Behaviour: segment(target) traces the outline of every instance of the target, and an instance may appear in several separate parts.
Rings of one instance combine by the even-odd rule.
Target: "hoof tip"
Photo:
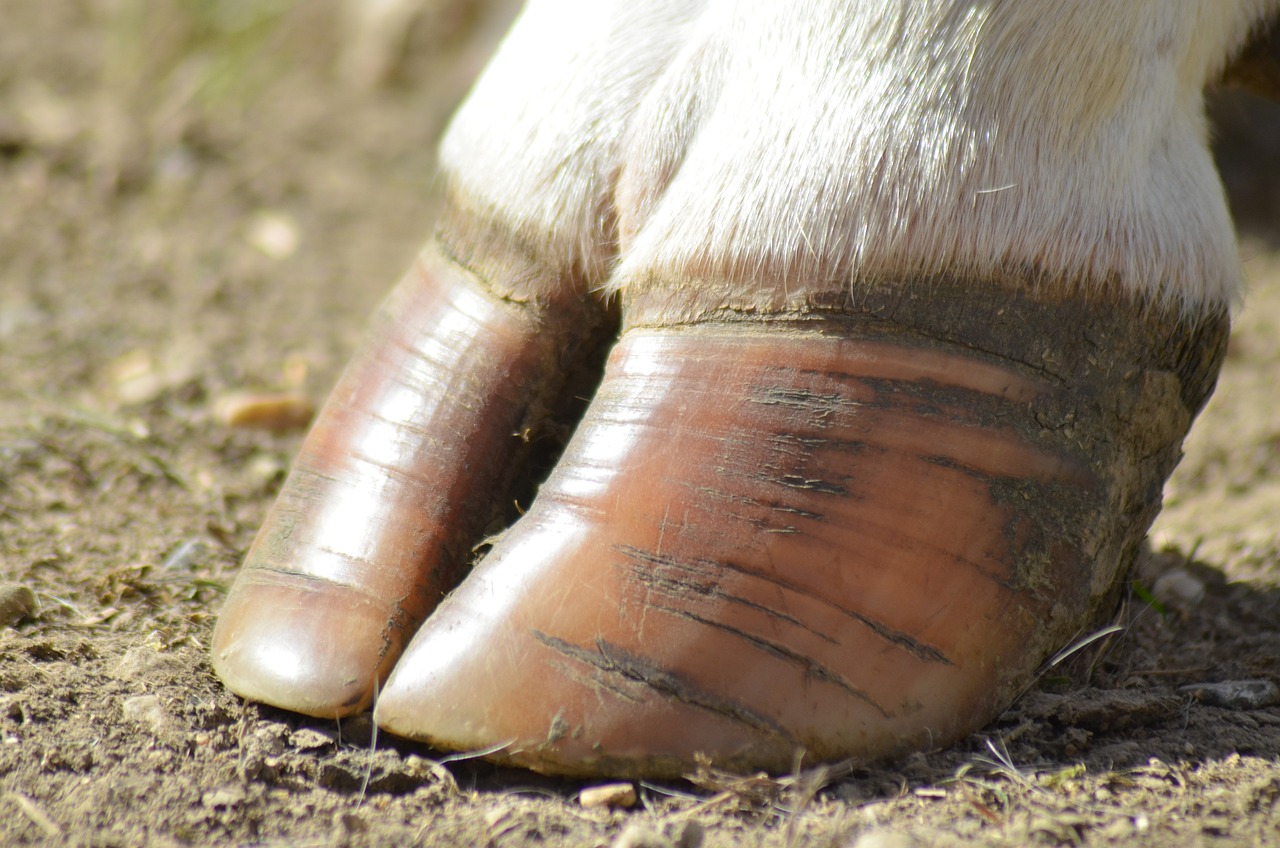
[[[353,591],[335,599],[332,586],[323,600],[307,587],[259,583],[238,588],[228,600],[213,636],[212,653],[214,669],[230,689],[247,699],[321,718],[337,718],[365,711],[372,704],[374,691],[396,658],[399,646],[393,619],[362,595]]]

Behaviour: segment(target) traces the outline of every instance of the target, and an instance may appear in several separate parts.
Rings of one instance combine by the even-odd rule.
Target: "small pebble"
[[[354,812],[339,810],[333,815],[333,828],[337,831],[349,834],[364,833],[368,828],[368,824],[361,816]]]
[[[314,414],[314,406],[308,397],[299,392],[265,393],[237,392],[224,395],[214,402],[213,409],[215,417],[226,426],[241,428],[265,429],[278,432],[305,427],[311,420]]]
[[[294,255],[300,243],[301,233],[297,222],[290,214],[277,210],[261,210],[254,217],[250,223],[247,239],[251,245],[270,258],[277,260],[282,260]]]
[[[690,821],[685,823],[677,834],[670,823],[659,831],[635,822],[629,824],[612,844],[611,848],[701,848],[705,833],[700,823]]]
[[[229,809],[238,805],[245,800],[246,793],[243,788],[236,786],[228,786],[202,793],[201,801],[202,805],[209,808],[215,808],[220,807]]]
[[[632,823],[627,826],[612,844],[610,848],[671,848],[672,843],[660,834],[637,823]]]
[[[34,617],[38,609],[37,599],[31,589],[19,584],[0,584],[0,627],[14,625],[26,618]]]
[[[1257,679],[1185,685],[1179,688],[1180,692],[1187,694],[1205,704],[1229,709],[1250,710],[1265,708],[1280,702],[1280,687],[1268,680]]]
[[[183,667],[181,660],[175,656],[162,653],[148,646],[136,646],[127,650],[115,667],[111,671],[111,675],[120,680],[147,680],[161,674],[177,674]]]
[[[907,833],[877,828],[863,831],[850,843],[849,848],[921,848],[922,843],[913,836]]]
[[[1203,581],[1184,569],[1178,568],[1162,574],[1151,587],[1152,594],[1164,604],[1188,608],[1194,607],[1202,601],[1206,592],[1206,587]]]
[[[287,469],[286,463],[279,457],[266,453],[260,453],[253,454],[244,464],[244,468],[250,476],[264,486],[270,485],[282,479]]]
[[[143,349],[135,349],[106,364],[105,373],[111,392],[117,401],[127,406],[151,402],[167,391],[174,390],[195,378],[205,362],[205,353],[193,345],[178,345],[160,352]]]
[[[155,732],[161,732],[168,728],[170,721],[169,716],[162,705],[158,696],[152,695],[142,695],[127,699],[122,704],[122,712],[125,719],[134,721],[147,725]]]
[[[637,799],[637,793],[634,785],[630,783],[615,783],[584,788],[579,795],[579,803],[586,808],[598,808],[600,807],[628,809],[636,805]]]
[[[677,848],[701,848],[705,837],[705,831],[702,825],[694,821],[690,821],[685,823],[679,835],[677,843]]]
[[[288,729],[286,725],[275,722],[262,724],[251,733],[249,747],[267,757],[277,757],[285,752],[285,738],[288,734]]]
[[[326,734],[311,728],[300,728],[290,733],[289,744],[293,747],[300,750],[314,750],[334,745],[335,740]]]

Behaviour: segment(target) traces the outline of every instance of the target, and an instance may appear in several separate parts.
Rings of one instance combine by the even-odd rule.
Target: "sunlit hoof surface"
[[[449,749],[495,749],[494,758],[548,772],[635,775],[681,775],[702,754],[723,768],[786,771],[802,750],[808,760],[869,759],[946,744],[989,722],[1026,686],[1046,657],[1114,608],[1117,589],[1155,512],[1187,427],[1211,390],[1226,339],[1225,315],[1188,325],[1113,300],[1046,302],[967,286],[931,284],[768,315],[689,307],[680,294],[642,296],[625,304],[627,325],[606,366],[604,381],[560,462],[528,511],[422,627],[389,678],[375,713],[381,727]]]
[[[557,390],[560,358],[597,323],[565,303],[520,304],[489,293],[474,275],[434,251],[428,251],[382,306],[368,338],[326,403],[249,554],[220,615],[212,644],[214,668],[230,689],[247,698],[323,718],[365,711],[417,626],[461,576],[472,547],[501,508],[523,444],[516,436]]]

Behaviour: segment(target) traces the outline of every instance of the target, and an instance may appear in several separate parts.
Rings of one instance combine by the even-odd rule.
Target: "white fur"
[[[583,0],[533,0],[456,118],[442,145],[442,165],[457,190],[546,250],[551,261],[595,269],[593,283],[619,289],[650,278],[748,281],[794,288],[835,279],[859,283],[947,274],[998,281],[1020,276],[1097,285],[1117,281],[1133,291],[1189,308],[1230,302],[1239,294],[1240,276],[1232,227],[1207,144],[1201,92],[1264,15],[1280,8],[1280,0]]]

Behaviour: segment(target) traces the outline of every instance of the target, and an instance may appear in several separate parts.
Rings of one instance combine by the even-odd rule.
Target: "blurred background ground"
[[[434,205],[433,144],[449,112],[483,62],[511,7],[422,0],[407,21],[390,14],[386,31],[360,27],[335,0],[4,0],[0,16],[0,583],[0,844],[140,844],[845,845],[892,832],[901,844],[1260,844],[1280,838],[1280,709],[1202,687],[1227,680],[1280,680],[1280,420],[1273,389],[1280,361],[1280,121],[1274,108],[1238,95],[1215,103],[1224,173],[1240,223],[1250,285],[1219,392],[1193,434],[1124,617],[1125,630],[1084,650],[994,724],[958,746],[881,769],[744,781],[704,774],[699,785],[643,786],[637,811],[582,807],[575,784],[458,761],[383,737],[372,754],[370,727],[357,719],[341,727],[241,703],[217,684],[205,658],[212,617],[301,437],[227,428],[213,410],[230,391],[293,390],[319,401],[357,339],[365,317],[430,231]]]

